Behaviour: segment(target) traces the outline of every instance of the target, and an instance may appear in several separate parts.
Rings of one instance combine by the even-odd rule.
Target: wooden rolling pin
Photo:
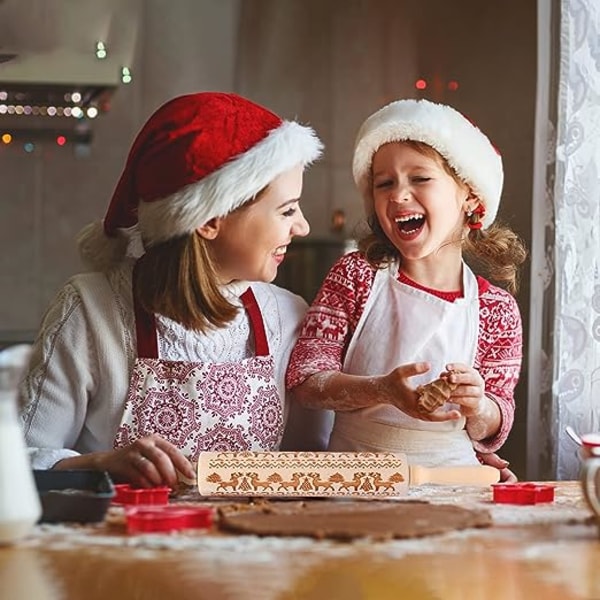
[[[430,468],[408,464],[404,454],[382,453],[329,452],[201,452],[198,458],[198,489],[202,496],[304,496],[321,497],[340,496],[363,497],[382,496],[401,496],[407,493],[409,486],[425,484],[488,486],[499,481],[499,471],[491,466],[466,466]]]

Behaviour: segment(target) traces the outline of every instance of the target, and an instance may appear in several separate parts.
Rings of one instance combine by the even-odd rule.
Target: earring
[[[470,230],[478,230],[482,228],[482,220],[485,215],[485,207],[481,202],[476,208],[468,210],[466,214],[467,214],[468,220],[467,224]]]

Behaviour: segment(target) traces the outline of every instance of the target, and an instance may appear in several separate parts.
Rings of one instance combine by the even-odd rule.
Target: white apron
[[[249,316],[250,326],[254,335],[256,356],[238,362],[212,363],[173,361],[159,359],[154,315],[148,314],[134,299],[138,356],[135,362],[123,414],[114,442],[114,448],[125,446],[141,437],[155,433],[177,446],[188,458],[195,461],[200,451],[277,450],[283,434],[283,407],[274,376],[274,359],[270,354],[261,313],[251,288],[240,297]]]
[[[464,296],[452,303],[397,280],[398,262],[377,271],[371,292],[346,354],[343,371],[350,374],[376,376],[386,374],[402,364],[425,361],[431,364],[430,372],[410,378],[410,382],[414,387],[437,378],[449,362],[473,365],[477,346],[479,322],[479,298],[477,280],[467,265],[463,263],[463,284]],[[478,464],[471,442],[465,429],[465,418],[439,423],[419,420],[388,404],[381,404],[367,408],[337,413],[328,448],[333,451],[387,451],[407,454],[409,463],[427,466],[473,464]],[[448,404],[448,411],[457,405]]]

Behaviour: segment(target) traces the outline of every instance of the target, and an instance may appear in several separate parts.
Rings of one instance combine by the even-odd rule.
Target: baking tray
[[[42,515],[39,522],[77,522],[82,523],[102,521],[110,503],[115,494],[114,486],[107,472],[91,470],[33,470],[34,476],[42,508]]]

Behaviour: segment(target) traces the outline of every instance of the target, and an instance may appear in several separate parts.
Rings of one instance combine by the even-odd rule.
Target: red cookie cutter
[[[527,505],[554,501],[554,494],[555,486],[547,484],[540,484],[528,482],[520,483],[492,484],[493,494],[493,501],[497,503]]]
[[[186,506],[171,505],[162,507],[134,506],[126,508],[127,533],[131,534],[157,532],[172,532],[187,529],[207,529],[212,526],[214,514],[214,508],[205,506]]]
[[[171,488],[165,486],[152,488],[134,488],[129,484],[114,484],[116,494],[113,500],[113,504],[132,505],[164,505],[168,503],[169,493],[171,492]]]

